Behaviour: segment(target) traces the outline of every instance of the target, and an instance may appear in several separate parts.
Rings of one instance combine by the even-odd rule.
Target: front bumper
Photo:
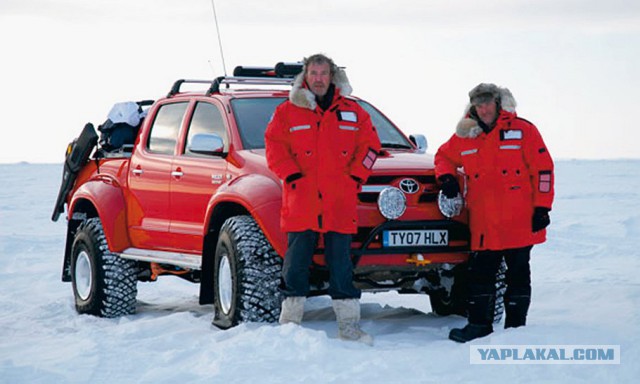
[[[370,230],[368,234],[363,237],[360,231],[355,240],[361,243],[360,247],[351,250],[356,259],[356,266],[358,260],[364,255],[397,254],[413,254],[418,253],[423,254],[467,252],[469,248],[470,231],[466,225],[456,221],[451,220],[405,221],[391,220],[383,223]],[[415,246],[393,247],[383,247],[381,239],[385,230],[447,230],[449,234],[449,246]]]
[[[426,260],[424,264],[431,263],[457,263],[466,261],[469,252],[470,234],[468,226],[460,222],[452,220],[428,220],[406,221],[391,220],[384,222],[373,228],[360,228],[358,232],[353,238],[351,253],[354,267],[378,266],[397,267],[404,267],[413,265],[408,257],[418,255]],[[383,232],[388,230],[447,230],[449,241],[447,246],[403,246],[385,247],[382,240]],[[319,248],[315,250],[314,267],[324,267],[324,250],[321,243]]]

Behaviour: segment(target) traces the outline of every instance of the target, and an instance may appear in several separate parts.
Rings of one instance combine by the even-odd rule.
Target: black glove
[[[441,189],[444,195],[448,198],[452,198],[456,197],[459,192],[460,194],[460,188],[458,182],[454,176],[450,174],[444,174],[438,178],[441,184]]]
[[[286,183],[290,183],[299,179],[303,177],[303,174],[299,172],[297,172],[286,177],[285,181]]]
[[[550,220],[549,213],[550,209],[545,207],[534,207],[534,213],[532,217],[532,231],[537,232],[545,228],[550,224]]]

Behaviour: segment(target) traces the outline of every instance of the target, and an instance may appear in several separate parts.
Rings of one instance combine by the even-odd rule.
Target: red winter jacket
[[[357,233],[357,194],[362,186],[353,177],[365,182],[368,177],[380,146],[379,139],[368,114],[356,102],[344,94],[350,92],[349,84],[336,84],[335,95],[331,105],[325,112],[318,106],[312,93],[306,87],[300,74],[291,92],[289,99],[278,107],[265,133],[266,155],[269,168],[283,181],[283,200],[281,216],[281,229],[286,232],[310,230],[324,232]],[[301,173],[302,177],[289,183],[285,181],[290,175]]]
[[[551,209],[554,193],[553,161],[538,130],[532,123],[517,117],[516,113],[501,110],[494,128],[488,134],[481,130],[473,120],[467,118],[461,121],[455,134],[439,148],[435,157],[436,173],[438,177],[445,174],[455,175],[457,168],[462,167],[465,175],[466,187],[466,203],[468,208],[472,250],[499,250],[517,248],[544,242],[546,237],[546,230],[532,233],[532,217],[535,207],[545,207]]]

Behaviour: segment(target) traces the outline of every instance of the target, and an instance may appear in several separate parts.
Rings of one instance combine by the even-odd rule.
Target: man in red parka
[[[351,90],[346,74],[324,55],[316,54],[304,60],[303,70],[296,78],[288,100],[277,108],[265,134],[266,155],[269,168],[283,181],[283,200],[281,216],[281,227],[288,235],[288,246],[285,256],[283,270],[285,300],[282,305],[280,323],[300,323],[303,316],[305,299],[309,291],[309,269],[319,236],[324,237],[325,259],[330,272],[329,293],[337,319],[340,339],[372,343],[373,338],[360,329],[360,290],[353,286],[353,267],[351,259],[351,235],[357,232],[357,194],[370,173],[380,147],[380,141],[368,115],[355,100],[348,97]]]
[[[506,313],[505,328],[524,326],[531,298],[530,254],[533,244],[544,243],[554,194],[553,161],[539,132],[533,124],[517,116],[515,109],[516,103],[510,91],[492,84],[481,83],[469,92],[470,101],[465,116],[458,124],[455,134],[439,148],[435,156],[436,172],[443,194],[450,199],[457,196],[461,189],[455,176],[458,168],[462,168],[466,184],[466,202],[469,213],[472,253],[469,260],[469,292],[468,323],[463,329],[452,329],[448,338],[461,343],[491,334],[495,300],[495,277],[503,256],[507,265],[505,301]]]

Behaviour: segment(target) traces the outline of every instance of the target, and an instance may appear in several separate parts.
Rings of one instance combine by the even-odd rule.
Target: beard
[[[321,97],[321,98],[325,96],[328,90],[329,86],[326,84],[319,82],[315,82],[317,83],[313,83],[311,87],[310,87],[312,91],[317,97]]]

